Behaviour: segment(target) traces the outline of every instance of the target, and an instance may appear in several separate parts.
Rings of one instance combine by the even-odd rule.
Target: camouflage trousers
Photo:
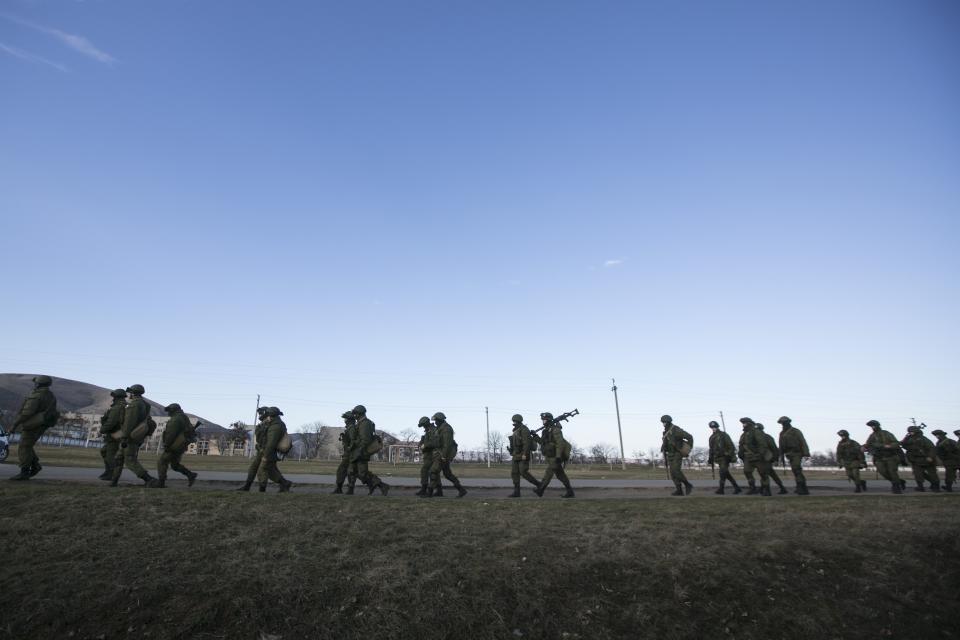
[[[947,486],[951,486],[957,481],[958,473],[958,469],[960,469],[960,465],[956,462],[951,461],[949,462],[944,462],[945,472],[945,483]]]
[[[678,486],[681,484],[686,485],[689,483],[682,469],[682,465],[684,458],[681,454],[668,454],[667,459],[669,470],[671,480]]]
[[[918,485],[922,485],[925,480],[931,484],[939,484],[939,477],[936,465],[932,463],[917,463],[911,462],[911,467],[914,478]]]
[[[572,490],[569,480],[564,470],[561,459],[553,457],[546,458],[547,468],[543,479],[539,485],[541,490],[545,490],[548,485],[555,475],[568,490]]]
[[[762,460],[744,460],[744,472],[751,484],[753,484],[753,471],[756,470],[760,477],[760,486],[769,488],[771,475],[775,473],[771,462]]]
[[[434,453],[432,449],[427,449],[422,452],[422,463],[420,469],[420,481],[422,487],[426,487],[430,482],[431,470],[433,466],[433,459]]]
[[[271,460],[268,456],[265,456],[261,466],[262,467],[267,478],[277,484],[282,485],[286,483],[286,480],[281,473],[278,467],[278,461],[275,459]],[[265,484],[265,480],[261,480],[261,484]]]
[[[844,464],[843,467],[846,471],[847,478],[851,480],[856,484],[859,484],[861,480],[860,473],[860,465],[859,460],[858,462],[848,463]]]
[[[363,484],[370,486],[375,486],[380,485],[382,481],[377,475],[370,471],[368,466],[369,460],[361,457],[353,462],[356,469],[356,475]]]
[[[104,461],[105,465],[108,469],[112,469],[119,451],[120,447],[119,441],[114,438],[111,434],[104,434],[103,439],[103,443],[100,449],[100,454]]]
[[[357,468],[355,463],[351,463],[347,454],[342,455],[342,456],[336,472],[336,486],[341,487],[345,481],[348,481],[348,486],[354,487],[357,479]]]
[[[256,479],[261,484],[266,485],[267,481],[266,467],[263,464],[263,453],[262,449],[258,447],[255,452],[247,471],[247,481],[251,483]]]
[[[119,448],[115,461],[115,465],[113,471],[113,479],[119,479],[125,466],[139,478],[144,479],[148,478],[149,474],[139,461],[138,456],[141,445],[133,442],[129,442],[126,448]]]
[[[515,486],[519,486],[522,477],[532,484],[539,487],[539,483],[529,470],[530,464],[529,458],[525,460],[521,460],[519,456],[514,456],[511,466],[511,478]]]
[[[28,468],[39,463],[39,459],[35,451],[35,445],[42,435],[43,431],[36,431],[31,429],[22,431],[18,446],[18,460],[21,468]]]
[[[165,450],[158,459],[157,473],[160,480],[165,480],[167,476],[167,472],[168,466],[177,472],[189,477],[192,473],[185,467],[181,463],[184,451],[173,452]]]
[[[720,482],[729,481],[736,486],[736,482],[730,471],[730,466],[732,459],[722,456],[715,459],[718,467]]]
[[[798,454],[785,454],[784,457],[788,460],[793,474],[797,483],[805,483],[805,477],[802,468],[802,455]]]
[[[899,463],[899,457],[895,456],[874,456],[874,464],[879,474],[885,479],[895,484],[899,483],[900,479],[898,471]]]

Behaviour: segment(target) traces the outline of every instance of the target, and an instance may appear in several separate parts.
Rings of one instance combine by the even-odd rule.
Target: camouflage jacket
[[[349,453],[353,446],[353,444],[358,438],[358,432],[356,422],[345,424],[344,430],[341,435],[342,448],[345,453]]]
[[[671,423],[666,425],[662,437],[661,453],[662,452],[668,455],[680,455],[682,446],[686,443],[692,448],[693,442],[693,436],[675,424]]]
[[[375,433],[375,423],[366,417],[362,417],[355,425],[357,437],[351,440],[350,458],[354,461],[369,458],[366,452],[366,448],[372,443]]]
[[[287,432],[286,425],[279,417],[274,416],[269,419],[267,426],[263,451],[267,460],[276,460],[278,457],[277,447],[280,441]]]
[[[524,457],[529,458],[533,445],[533,440],[528,427],[521,423],[516,423],[509,439],[508,450],[515,460],[520,460]]]
[[[424,433],[420,441],[420,448],[422,452],[429,454],[440,447],[440,440],[436,428],[432,425],[426,425],[424,428]]]
[[[801,431],[792,426],[782,430],[779,437],[779,447],[781,454],[785,456],[798,455],[804,457],[810,457],[810,452],[804,437]]]
[[[122,426],[126,404],[124,398],[117,398],[102,418],[100,430],[101,435],[112,434],[119,430]]]
[[[860,444],[852,439],[847,438],[838,443],[836,451],[836,457],[839,465],[844,466],[855,464],[865,465],[865,458]]]
[[[14,427],[26,430],[42,430],[54,426],[59,416],[57,409],[57,402],[55,397],[48,387],[41,387],[33,390],[26,398],[14,421]]]
[[[142,422],[146,419],[150,412],[150,407],[142,397],[135,397],[128,402],[125,407],[122,428],[122,434],[125,438],[129,437],[131,432]]]
[[[254,440],[256,448],[259,450],[263,448],[265,444],[267,430],[269,425],[268,422],[269,419],[263,419],[255,426],[254,433]]]
[[[773,460],[773,454],[763,433],[754,428],[749,428],[741,435],[739,453],[739,458],[752,462],[760,462]]]
[[[923,465],[935,461],[936,451],[932,442],[920,433],[913,433],[905,437],[900,443],[903,447],[906,453],[907,460],[912,464],[919,464]]]
[[[169,449],[179,435],[183,434],[185,438],[188,429],[192,430],[192,426],[186,414],[182,411],[178,411],[172,415],[166,425],[162,435],[163,444],[165,449]],[[187,448],[187,443],[179,449],[181,451]]]
[[[901,449],[899,441],[894,435],[887,431],[883,430],[879,430],[871,433],[865,444],[868,451],[875,457],[884,457],[899,456]]]
[[[442,457],[448,461],[452,461],[455,457],[457,453],[457,444],[454,438],[454,431],[451,425],[444,420],[436,428],[439,439],[439,450]]]
[[[778,460],[781,456],[781,452],[778,446],[777,440],[771,435],[759,429],[757,431],[762,435],[767,445],[767,447],[771,454],[771,460]]]
[[[955,465],[960,463],[960,448],[956,442],[948,438],[944,437],[937,442],[935,446],[937,454],[941,461],[945,464],[951,464]]]
[[[709,437],[709,453],[708,464],[713,464],[723,459],[733,462],[736,458],[736,449],[730,436],[725,432],[718,430]]]

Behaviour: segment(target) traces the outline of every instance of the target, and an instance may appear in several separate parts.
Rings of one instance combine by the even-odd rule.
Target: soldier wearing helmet
[[[287,434],[287,427],[280,417],[284,413],[278,408],[272,405],[267,412],[268,417],[263,452],[263,463],[267,479],[279,485],[279,492],[289,492],[293,483],[286,479],[279,470],[278,463],[282,455],[278,449],[280,442]],[[261,491],[266,491],[266,482],[261,480]]]
[[[367,409],[362,405],[357,405],[353,411],[356,421],[357,437],[355,441],[351,443],[351,451],[350,460],[356,467],[358,477],[368,488],[368,495],[371,495],[378,487],[384,497],[388,492],[390,487],[375,474],[369,470],[369,461],[372,454],[367,451],[376,439],[375,423],[367,417]]]
[[[937,439],[935,446],[937,455],[945,468],[945,474],[944,487],[945,491],[952,492],[952,487],[958,476],[958,467],[960,467],[960,447],[952,440],[948,438],[944,430],[938,429],[931,432]]]
[[[168,467],[186,476],[188,480],[188,487],[193,485],[198,474],[191,471],[181,464],[182,458],[189,446],[190,442],[194,440],[195,428],[178,403],[172,403],[163,408],[170,417],[164,429],[162,437],[164,450],[158,459],[158,488],[165,488]]]
[[[568,477],[565,472],[564,465],[567,460],[571,447],[562,434],[562,427],[550,412],[542,412],[540,416],[542,423],[541,432],[539,438],[541,450],[546,462],[547,467],[544,477],[534,491],[538,496],[542,497],[547,487],[555,475],[565,487],[565,493],[560,497],[572,499],[575,495]]]
[[[350,461],[350,452],[353,443],[357,438],[356,417],[352,410],[343,413],[341,417],[344,421],[344,430],[340,436],[342,450],[341,459],[336,472],[336,484],[333,494],[343,494],[343,483],[347,481],[346,495],[353,495],[357,476],[357,465]]]
[[[744,472],[748,479],[750,487],[748,494],[758,494],[752,472],[756,470],[760,476],[760,488],[759,493],[763,496],[770,496],[770,477],[774,456],[762,431],[757,429],[757,425],[750,417],[744,417],[740,419],[743,428],[743,433],[740,438],[738,455],[744,462]]]
[[[766,433],[763,423],[756,422],[755,425],[756,430],[766,439],[768,447],[772,455],[772,461],[780,459],[781,453],[776,439],[771,435]],[[773,463],[771,463],[768,473],[771,481],[778,486],[778,495],[784,495],[788,493],[781,478],[779,476]]]
[[[523,416],[515,413],[512,417],[512,431],[509,437],[508,451],[511,455],[511,479],[515,488],[509,497],[520,497],[520,482],[521,478],[525,479],[536,487],[539,487],[539,481],[529,472],[530,459],[533,449],[533,439],[529,429],[523,422]]]
[[[105,468],[104,472],[98,477],[102,480],[107,481],[112,480],[113,470],[120,447],[118,438],[123,419],[126,402],[126,392],[120,388],[111,390],[112,404],[101,418],[100,427],[100,434],[102,441],[100,452]]]
[[[898,468],[901,462],[902,452],[899,442],[895,436],[888,431],[882,430],[880,421],[870,420],[865,424],[871,428],[872,432],[864,445],[865,450],[871,454],[874,465],[881,476],[891,482],[891,489],[894,494],[901,494],[907,483],[899,477]]]
[[[10,478],[11,480],[24,481],[36,475],[42,468],[34,447],[45,431],[56,423],[59,417],[56,398],[50,390],[52,378],[46,375],[33,376],[34,389],[26,398],[16,416],[10,434],[21,431],[21,437],[18,446],[18,458],[20,473]]]
[[[866,463],[864,454],[860,443],[850,438],[848,430],[842,429],[837,432],[841,439],[837,446],[836,453],[836,457],[839,467],[846,470],[847,478],[853,482],[855,487],[854,493],[866,492],[866,481],[861,479],[860,470],[866,468]]]
[[[444,412],[438,411],[432,417],[439,443],[434,456],[439,465],[439,472],[434,467],[432,474],[435,480],[435,496],[442,496],[442,487],[439,477],[440,471],[445,478],[453,484],[458,493],[458,497],[462,497],[468,493],[451,469],[451,464],[455,460],[458,450],[458,446],[454,438],[454,428],[448,423]]]
[[[259,406],[256,411],[258,418],[258,422],[254,429],[254,443],[255,449],[247,472],[247,476],[244,485],[238,488],[239,491],[249,491],[254,481],[258,479],[259,483],[260,491],[265,492],[267,484],[266,467],[262,464],[263,460],[263,451],[265,443],[267,429],[269,425],[269,413],[270,407],[266,406]]]
[[[794,492],[799,495],[810,495],[806,482],[805,476],[802,469],[802,460],[810,457],[810,452],[802,432],[792,425],[792,419],[783,415],[778,421],[782,428],[779,439],[779,445],[781,462],[789,461],[792,472],[795,478],[796,486]]]
[[[694,487],[688,480],[682,470],[682,462],[689,454],[692,449],[693,443],[693,436],[673,423],[671,415],[664,415],[660,419],[663,427],[661,451],[667,461],[671,480],[675,483],[675,491],[670,495],[677,496],[689,495]]]
[[[725,494],[725,484],[728,479],[734,489],[734,494],[741,494],[742,490],[732,475],[729,470],[730,464],[736,461],[736,448],[730,436],[724,431],[720,431],[720,425],[714,421],[710,421],[708,425],[712,432],[709,441],[709,450],[708,465],[719,465],[720,475],[719,486],[715,493],[721,495]]]
[[[433,497],[439,483],[439,479],[435,485],[432,481],[432,474],[435,464],[437,476],[439,476],[440,470],[439,461],[435,459],[439,443],[439,439],[436,430],[429,417],[423,415],[418,422],[418,427],[424,430],[419,442],[419,446],[421,458],[420,478],[421,484],[420,488],[416,495],[423,498]]]
[[[936,464],[936,449],[932,442],[924,436],[920,427],[910,426],[907,430],[907,434],[900,443],[905,451],[906,457],[911,467],[916,484],[915,490],[919,492],[925,491],[924,481],[928,481],[932,492],[940,492],[940,482]]]
[[[157,427],[151,416],[151,407],[142,397],[145,392],[144,387],[138,383],[126,388],[129,398],[124,411],[124,415],[120,433],[120,450],[116,459],[110,486],[116,487],[126,465],[147,487],[157,487],[157,482],[140,463],[138,459],[139,450],[146,438],[150,436]]]

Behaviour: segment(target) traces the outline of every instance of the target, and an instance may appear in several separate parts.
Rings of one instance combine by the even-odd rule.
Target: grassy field
[[[89,486],[37,481],[28,484],[0,483],[0,529],[4,532],[6,558],[0,569],[5,592],[0,638],[240,638],[249,640],[311,638],[706,638],[955,638],[957,632],[960,498],[953,496],[828,498],[782,501],[657,500],[649,501],[403,501],[323,495],[158,491],[128,488],[112,492]]]
[[[624,471],[618,466],[568,464],[567,474],[574,479],[666,479],[666,472],[662,467],[652,468],[647,466],[631,465]],[[60,447],[41,446],[36,449],[44,465],[61,466],[102,467],[99,450],[94,448]],[[245,472],[250,460],[244,457],[198,456],[185,456],[184,463],[191,469],[200,471],[205,470]],[[509,462],[487,468],[485,464],[466,463],[454,465],[455,473],[466,478],[510,478],[510,466]],[[292,474],[334,474],[338,461],[302,461],[287,459],[282,464],[282,472]],[[376,474],[388,476],[419,477],[419,464],[404,463],[400,464],[373,463],[369,466]],[[833,471],[812,470],[807,472],[808,479],[822,479],[845,478],[845,472],[839,470]],[[710,468],[699,470],[695,468],[684,471],[691,479],[703,480],[711,478]],[[156,469],[156,455],[144,451],[139,457],[145,468]],[[792,485],[792,475],[788,469],[784,470],[778,467],[777,471],[784,480]],[[6,463],[11,464],[16,460],[15,444]],[[545,465],[534,464],[535,475],[541,475]],[[872,469],[865,476],[868,480],[874,477]]]

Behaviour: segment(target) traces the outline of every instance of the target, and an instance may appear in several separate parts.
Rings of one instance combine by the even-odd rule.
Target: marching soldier
[[[802,432],[792,425],[791,417],[783,416],[777,420],[783,426],[779,439],[779,448],[781,452],[781,459],[785,458],[789,461],[796,484],[795,492],[799,495],[809,495],[805,477],[802,470],[802,459],[810,457],[810,452]]]
[[[198,475],[182,465],[181,460],[189,445],[195,428],[178,403],[171,403],[164,408],[170,417],[162,435],[164,450],[158,459],[158,488],[165,488],[168,466],[174,470],[186,476],[188,480],[188,487],[193,485]]]
[[[356,419],[352,411],[347,411],[341,415],[346,427],[340,436],[342,447],[341,459],[336,472],[336,487],[332,493],[337,494],[343,493],[343,486],[345,479],[348,484],[346,494],[353,495],[357,476],[356,464],[350,461],[350,454],[353,444],[357,437]]]
[[[873,431],[866,441],[864,447],[871,455],[878,473],[891,483],[893,494],[901,494],[905,486],[905,482],[899,477],[898,470],[902,453],[899,442],[895,436],[889,432],[881,429],[881,423],[872,419],[866,423]]]
[[[270,406],[267,412],[268,419],[263,450],[263,464],[267,478],[280,485],[279,492],[289,492],[293,483],[284,478],[278,467],[278,463],[280,455],[278,449],[279,442],[287,433],[286,424],[279,418],[284,414],[276,407]],[[261,480],[261,491],[266,491],[266,483]]]
[[[356,421],[357,436],[356,441],[352,442],[351,457],[351,463],[355,464],[358,477],[368,488],[368,495],[372,494],[375,489],[379,488],[382,495],[386,496],[390,487],[377,476],[369,470],[368,464],[371,454],[367,453],[367,448],[373,441],[375,434],[375,423],[366,417],[366,408],[362,405],[358,405],[352,410]]]
[[[709,426],[712,432],[709,441],[709,453],[708,464],[715,464],[719,466],[719,486],[715,493],[721,495],[725,494],[725,484],[728,479],[734,489],[735,495],[743,492],[729,470],[730,464],[736,460],[736,448],[728,434],[720,430],[720,425],[715,421],[710,421]]]
[[[424,430],[419,443],[421,454],[420,480],[421,484],[420,490],[415,494],[419,497],[432,498],[439,484],[440,464],[438,453],[439,440],[429,417],[423,416],[418,420],[418,426]]]
[[[543,479],[534,491],[538,496],[542,497],[544,492],[555,474],[567,491],[560,497],[567,498],[576,497],[563,467],[564,457],[568,445],[562,434],[562,428],[559,422],[555,422],[552,413],[546,412],[540,414],[543,425],[540,436],[541,450],[546,460],[547,468]]]
[[[905,450],[907,459],[911,466],[916,484],[916,491],[921,492],[925,491],[924,480],[929,481],[932,492],[940,492],[940,483],[936,466],[936,450],[932,442],[922,434],[920,427],[910,426],[907,430],[907,434],[900,444]]]
[[[439,440],[440,467],[445,478],[452,483],[458,492],[458,497],[463,497],[467,492],[458,479],[452,472],[451,465],[457,454],[458,446],[454,438],[454,431],[452,427],[447,421],[444,412],[437,412],[432,417]],[[442,490],[438,481],[439,492],[434,495],[442,495]]]
[[[16,417],[10,434],[20,430],[21,436],[18,446],[18,459],[21,473],[10,478],[10,480],[21,481],[28,480],[39,473],[42,467],[34,448],[46,429],[56,424],[59,417],[56,398],[50,390],[52,377],[44,375],[33,377],[35,388],[24,401]]]
[[[861,479],[860,474],[860,469],[866,468],[866,463],[864,454],[860,444],[854,440],[849,438],[849,432],[844,429],[837,432],[841,439],[837,446],[836,453],[836,457],[839,467],[845,469],[847,474],[848,479],[852,480],[855,486],[855,493],[866,492],[866,481]]]
[[[260,492],[265,492],[267,483],[265,466],[262,464],[268,424],[268,413],[270,408],[265,406],[257,407],[257,413],[259,420],[254,430],[254,438],[255,452],[251,459],[244,485],[236,489],[242,491],[249,491],[255,479],[259,479]]]
[[[760,492],[762,496],[770,496],[770,472],[772,468],[773,456],[763,433],[756,429],[756,424],[750,417],[744,417],[739,420],[743,426],[744,433],[740,440],[741,444],[739,454],[744,461],[745,473],[749,462],[751,469],[755,468],[760,476],[761,487]]]
[[[99,453],[103,459],[105,467],[104,473],[100,475],[99,479],[107,481],[112,479],[113,470],[119,450],[119,440],[114,436],[121,429],[126,403],[126,392],[122,389],[114,389],[111,393],[113,400],[111,406],[101,419],[100,434],[103,442]]]
[[[775,468],[775,461],[780,459],[780,450],[778,447],[777,441],[771,434],[766,434],[762,423],[755,423],[755,427],[763,436],[771,453],[771,461],[769,469],[769,474],[770,478],[778,487],[778,495],[783,495],[788,493],[781,478],[779,476]]]
[[[682,462],[692,448],[694,438],[688,433],[672,422],[672,417],[668,415],[662,415],[661,420],[663,428],[661,452],[666,456],[669,467],[670,476],[675,485],[675,491],[670,495],[677,496],[689,495],[694,487],[688,480],[682,470]]]
[[[746,424],[743,424],[743,430],[738,442],[738,456],[743,465],[743,471],[749,487],[747,491],[747,495],[754,495],[761,492],[757,489],[754,473],[756,468],[751,461],[747,460],[745,456],[747,448],[747,440],[753,436],[748,430]]]
[[[952,492],[952,487],[958,475],[958,467],[960,467],[960,447],[952,440],[946,437],[947,435],[945,431],[938,429],[931,432],[938,439],[935,446],[937,455],[945,468],[945,474],[944,489],[949,492]]]
[[[116,487],[125,465],[149,487],[156,486],[156,481],[139,462],[138,457],[139,450],[145,438],[152,434],[155,424],[150,416],[150,407],[142,397],[145,392],[144,386],[135,383],[126,389],[129,399],[125,407],[124,416],[121,432],[120,449],[116,459],[110,486]]]
[[[533,439],[528,428],[523,422],[523,415],[515,414],[512,418],[513,431],[509,437],[508,451],[511,455],[512,462],[511,469],[511,478],[513,482],[514,489],[510,497],[520,497],[520,482],[521,478],[525,479],[536,487],[539,487],[539,483],[529,470],[531,453],[533,448]]]

